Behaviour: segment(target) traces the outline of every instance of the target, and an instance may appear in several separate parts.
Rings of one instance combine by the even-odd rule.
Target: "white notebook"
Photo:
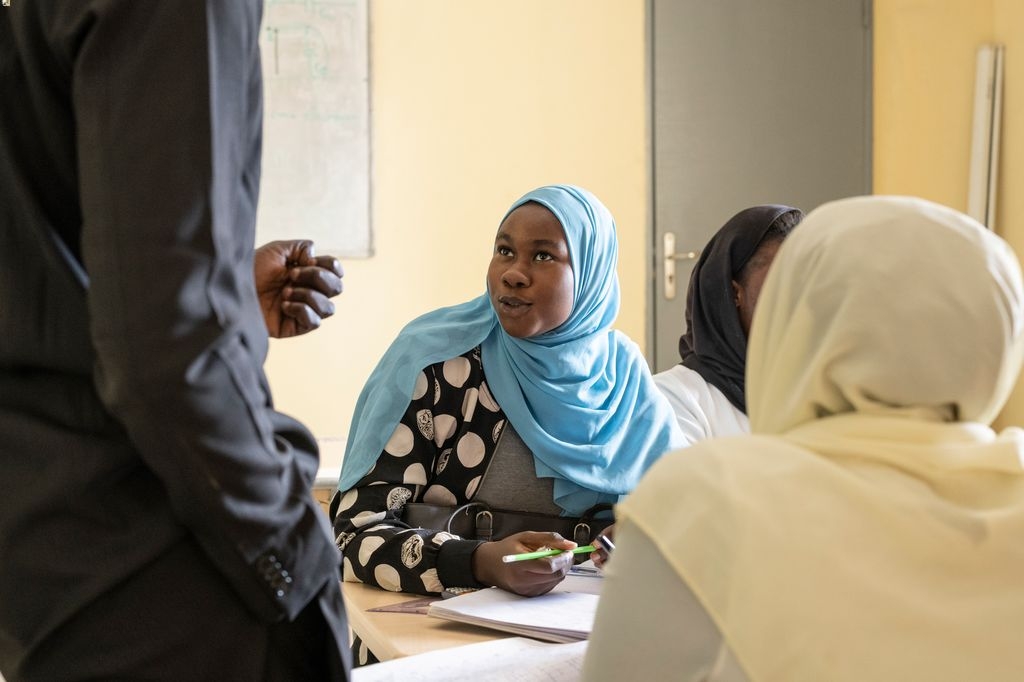
[[[592,629],[599,595],[580,592],[554,591],[538,597],[524,597],[496,588],[488,588],[430,604],[428,615],[481,626],[553,642],[572,642],[587,639]]]
[[[566,644],[554,644],[516,637],[501,639],[439,650],[352,669],[352,682],[479,682],[484,679],[493,682],[576,682],[580,679],[587,642],[583,641]]]

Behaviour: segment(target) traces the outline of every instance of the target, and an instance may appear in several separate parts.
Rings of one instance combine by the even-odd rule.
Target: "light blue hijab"
[[[574,277],[574,302],[569,318],[554,330],[526,339],[510,337],[502,328],[487,294],[462,304],[427,313],[409,323],[391,345],[368,380],[356,404],[338,489],[346,492],[372,468],[410,402],[418,374],[429,365],[454,358],[480,344],[486,382],[498,404],[535,457],[537,476],[554,478],[554,500],[568,515],[578,515],[599,502],[613,503],[636,486],[642,474],[665,452],[684,443],[670,405],[656,388],[645,361],[634,341],[610,328],[619,310],[616,225],[608,209],[590,192],[572,185],[554,185],[533,190],[514,203],[504,217],[526,202],[535,202],[548,208],[561,223],[568,243]]]

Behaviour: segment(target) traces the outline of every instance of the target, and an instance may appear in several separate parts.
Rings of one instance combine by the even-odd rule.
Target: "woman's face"
[[[741,325],[745,335],[749,338],[750,330],[754,313],[761,290],[770,267],[781,245],[782,240],[774,240],[760,245],[745,269],[744,275],[741,280],[732,282],[734,297]]]
[[[487,275],[488,289],[492,304],[502,326],[509,335],[518,338],[528,338],[550,331],[567,320],[573,308],[574,280],[569,250],[562,226],[552,212],[538,203],[529,202],[515,209],[502,223],[496,236],[494,251]]]

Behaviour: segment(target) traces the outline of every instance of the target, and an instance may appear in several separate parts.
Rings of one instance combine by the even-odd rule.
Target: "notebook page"
[[[552,644],[524,638],[512,637],[440,650],[357,668],[352,671],[352,682],[478,682],[483,679],[498,682],[576,682],[580,679],[587,642],[583,641],[566,644]]]

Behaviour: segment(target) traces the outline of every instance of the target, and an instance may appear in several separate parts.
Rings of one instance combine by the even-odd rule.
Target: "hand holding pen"
[[[596,549],[591,553],[590,557],[596,566],[603,569],[615,547],[612,539],[614,535],[614,524],[607,527],[604,532],[596,537],[593,542]]]
[[[536,596],[548,592],[564,579],[572,565],[574,556],[572,551],[578,547],[575,542],[567,540],[557,533],[543,532],[520,532],[498,541],[482,543],[472,554],[472,567],[475,578],[483,584],[497,586],[514,593],[526,596]],[[506,561],[502,557],[533,554],[540,552],[540,557]]]

